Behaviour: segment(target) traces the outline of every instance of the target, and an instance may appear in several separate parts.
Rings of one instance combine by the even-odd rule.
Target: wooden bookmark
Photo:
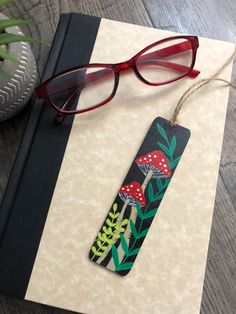
[[[158,210],[165,193],[190,137],[190,130],[178,125],[172,127],[170,122],[158,116],[153,122],[136,156],[105,220],[89,253],[89,258],[93,261],[122,276],[128,274],[131,269],[138,254],[152,222]]]

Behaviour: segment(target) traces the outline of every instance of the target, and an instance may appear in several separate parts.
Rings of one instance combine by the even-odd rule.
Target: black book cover
[[[73,121],[73,116],[68,117],[65,122],[63,128],[54,123],[55,111],[40,100],[34,99],[31,105],[32,109],[25,133],[17,155],[11,175],[0,209],[0,293],[17,297],[24,298],[43,230],[54,189]],[[63,14],[60,19],[42,79],[42,81],[68,68],[89,62],[100,23],[100,18],[79,14]]]

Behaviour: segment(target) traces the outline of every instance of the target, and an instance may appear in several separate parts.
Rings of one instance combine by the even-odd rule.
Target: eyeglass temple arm
[[[149,53],[142,56],[139,59],[143,61],[144,65],[152,63],[168,68],[172,69],[178,72],[186,72],[189,68],[186,66],[171,62],[168,61],[156,60],[156,58],[160,58],[167,57],[173,55],[192,49],[192,47],[188,41],[184,42]],[[83,88],[87,85],[89,81],[96,81],[103,78],[106,78],[111,75],[111,72],[106,69],[102,69],[104,70],[99,70],[95,72],[86,74],[84,75],[83,80],[78,86],[77,82],[71,81],[72,85],[68,85],[68,81],[66,86],[62,86],[54,87],[54,91],[51,91],[50,95],[56,95],[56,94],[72,88],[72,89],[76,87],[82,90],[82,84]],[[193,68],[193,70],[185,76],[189,77],[194,78],[201,72]],[[129,67],[126,71],[130,70]],[[151,60],[152,57],[155,60]]]
[[[189,41],[185,40],[187,41],[180,43],[152,52],[148,54],[146,54],[140,57],[140,59],[146,59],[151,57],[156,58],[164,58],[184,52],[189,50],[192,49],[192,46]],[[176,63],[168,62],[168,64],[166,64],[166,67],[173,69],[178,71],[181,72],[185,72],[187,67],[179,64],[178,69],[178,70],[176,68]],[[191,69],[193,70],[185,76],[187,76],[193,78],[194,78],[200,74],[200,71],[195,69]],[[172,66],[173,64],[173,68]]]

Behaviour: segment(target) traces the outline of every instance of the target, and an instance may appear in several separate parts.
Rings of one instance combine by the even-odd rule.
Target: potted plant
[[[36,42],[33,38],[28,36],[24,36],[19,27],[19,26],[32,23],[32,20],[27,20],[20,18],[9,18],[0,12],[0,121],[8,119],[20,111],[27,103],[34,89],[37,76],[37,70],[35,60],[29,44],[29,42]],[[0,6],[7,4],[10,0],[0,0]]]

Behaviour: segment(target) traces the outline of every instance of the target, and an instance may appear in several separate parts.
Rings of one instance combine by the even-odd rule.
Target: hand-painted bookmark
[[[159,117],[153,121],[153,122],[133,162],[113,204],[105,220],[89,253],[89,258],[93,261],[123,276],[127,274],[132,267],[159,207],[164,195],[190,137],[190,131],[182,126],[171,126],[169,121]]]

